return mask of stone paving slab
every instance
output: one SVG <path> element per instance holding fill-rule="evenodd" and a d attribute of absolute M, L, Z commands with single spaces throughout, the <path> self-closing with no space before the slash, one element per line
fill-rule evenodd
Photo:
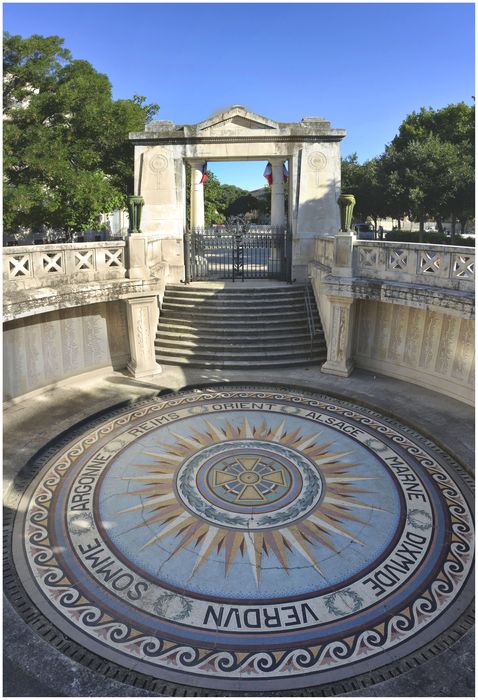
<path fill-rule="evenodd" d="M 367 525 L 366 519 L 361 525 L 357 525 L 356 515 L 361 510 L 381 521 L 380 525 L 376 521 L 367 523 L 375 531 L 380 531 L 385 539 L 383 544 L 377 543 L 377 551 L 373 550 L 368 547 L 366 549 L 370 558 L 370 565 L 363 558 L 363 548 L 357 546 L 357 550 L 361 552 L 360 557 L 351 557 L 351 561 L 356 561 L 357 570 L 356 574 L 347 568 L 342 571 L 337 566 L 340 560 L 328 571 L 327 576 L 333 588 L 326 589 L 321 599 L 323 605 L 326 600 L 326 607 L 322 611 L 322 615 L 328 613 L 331 617 L 331 623 L 336 624 L 345 615 L 345 619 L 351 620 L 350 609 L 342 609 L 344 603 L 350 607 L 358 606 L 356 612 L 360 616 L 359 609 L 373 607 L 374 600 L 373 596 L 379 589 L 381 583 L 368 584 L 368 594 L 371 598 L 368 603 L 357 599 L 361 597 L 349 586 L 342 587 L 343 593 L 340 600 L 336 599 L 336 594 L 333 590 L 340 588 L 339 579 L 346 581 L 348 576 L 350 580 L 356 580 L 359 570 L 365 566 L 371 571 L 370 567 L 380 551 L 387 547 L 385 540 L 392 542 L 393 537 L 388 537 L 387 533 L 397 531 L 397 522 L 394 515 L 397 511 L 397 507 L 393 505 L 398 493 L 391 483 L 389 487 L 383 486 L 384 494 L 388 491 L 389 495 L 384 497 L 385 503 L 389 498 L 389 508 L 381 511 L 374 506 L 375 496 L 366 493 L 366 489 L 360 489 L 361 479 L 373 480 L 378 478 L 381 457 L 379 457 L 380 447 L 378 443 L 362 444 L 362 448 L 356 444 L 354 449 L 359 463 L 358 471 L 366 469 L 363 473 L 356 473 L 358 469 L 349 462 L 341 463 L 335 455 L 345 450 L 353 430 L 357 430 L 357 425 L 348 424 L 350 429 L 348 434 L 344 426 L 342 436 L 338 441 L 336 448 L 339 452 L 330 453 L 326 451 L 316 455 L 312 448 L 310 454 L 307 453 L 307 445 L 303 448 L 305 452 L 299 457 L 293 446 L 295 444 L 293 434 L 298 428 L 298 422 L 300 417 L 292 407 L 293 396 L 301 396 L 303 401 L 309 394 L 293 388 L 295 386 L 304 386 L 332 394 L 340 394 L 350 401 L 354 400 L 356 407 L 356 420 L 360 416 L 364 419 L 371 415 L 366 410 L 359 407 L 364 403 L 379 408 L 386 414 L 391 414 L 409 422 L 413 423 L 423 433 L 431 435 L 437 425 L 441 425 L 439 444 L 444 445 L 453 444 L 453 456 L 460 462 L 469 463 L 473 447 L 472 429 L 473 423 L 473 413 L 470 408 L 455 401 L 444 400 L 443 397 L 416 387 L 382 377 L 377 377 L 365 372 L 355 372 L 352 378 L 342 380 L 335 378 L 325 377 L 315 370 L 309 369 L 304 369 L 297 371 L 290 371 L 287 378 L 287 383 L 291 388 L 287 394 L 288 398 L 283 406 L 284 416 L 284 424 L 279 428 L 276 424 L 260 427 L 252 408 L 241 415 L 245 422 L 235 425 L 232 416 L 229 423 L 223 415 L 219 421 L 218 414 L 210 418 L 212 422 L 209 428 L 209 433 L 216 431 L 225 430 L 223 437 L 231 441 L 231 454 L 224 456 L 223 450 L 215 454 L 213 442 L 209 441 L 204 431 L 201 438 L 201 426 L 204 417 L 196 417 L 191 413 L 190 417 L 175 418 L 182 426 L 183 433 L 174 449 L 187 450 L 188 440 L 191 448 L 191 440 L 199 440 L 198 444 L 192 445 L 193 449 L 190 458 L 185 453 L 182 458 L 187 457 L 181 469 L 184 473 L 183 478 L 176 488 L 180 488 L 179 497 L 176 490 L 176 501 L 174 508 L 179 508 L 178 512 L 174 512 L 171 517 L 177 518 L 178 526 L 182 523 L 193 530 L 203 527 L 202 538 L 208 539 L 211 532 L 217 539 L 212 543 L 220 549 L 223 545 L 229 553 L 226 557 L 226 567 L 238 567 L 238 577 L 235 585 L 239 585 L 236 595 L 243 596 L 250 588 L 249 603 L 257 596 L 258 575 L 267 576 L 266 560 L 275 562 L 276 571 L 273 578 L 265 585 L 263 590 L 269 595 L 272 604 L 276 604 L 281 597 L 271 589 L 275 586 L 280 586 L 280 576 L 291 575 L 286 573 L 285 565 L 293 572 L 295 567 L 289 568 L 284 558 L 284 553 L 278 553 L 275 560 L 270 553 L 271 548 L 278 547 L 278 543 L 274 539 L 268 529 L 264 530 L 264 526 L 259 518 L 267 519 L 281 517 L 282 534 L 288 545 L 287 557 L 294 557 L 298 567 L 306 567 L 310 581 L 313 582 L 313 577 L 317 575 L 317 563 L 314 559 L 313 551 L 307 546 L 302 546 L 307 540 L 313 547 L 319 543 L 314 542 L 311 528 L 314 521 L 322 517 L 319 507 L 322 489 L 332 498 L 327 508 L 338 509 L 332 521 L 322 521 L 323 526 L 339 522 L 341 528 L 346 528 L 349 535 L 358 540 L 359 536 Z M 15 493 L 15 486 L 8 487 L 13 481 L 20 467 L 41 447 L 60 432 L 73 426 L 81 420 L 89 418 L 96 411 L 108 408 L 122 400 L 142 397 L 151 395 L 152 391 L 159 388 L 180 389 L 187 385 L 209 383 L 215 381 L 222 383 L 222 392 L 228 395 L 227 385 L 224 385 L 224 381 L 237 382 L 245 380 L 244 373 L 225 373 L 218 371 L 203 370 L 194 372 L 190 370 L 185 371 L 179 368 L 168 368 L 163 374 L 150 381 L 138 382 L 130 379 L 119 373 L 107 374 L 102 379 L 85 377 L 80 381 L 76 380 L 65 384 L 51 392 L 36 397 L 33 401 L 17 403 L 6 407 L 5 422 L 5 454 L 6 462 L 5 477 L 7 484 L 6 503 L 12 507 L 17 500 L 18 494 Z M 110 474 L 111 480 L 103 480 L 99 503 L 102 510 L 102 518 L 104 522 L 113 522 L 115 518 L 127 517 L 129 525 L 126 529 L 131 531 L 131 526 L 137 532 L 146 532 L 150 530 L 155 519 L 154 509 L 150 512 L 141 504 L 135 505 L 137 498 L 134 487 L 136 477 L 129 473 L 130 466 L 134 461 L 131 456 L 135 450 L 133 441 L 129 446 L 125 444 L 115 445 L 120 451 L 115 457 L 115 465 Z M 181 628 L 182 618 L 191 614 L 190 606 L 193 612 L 191 620 L 203 614 L 199 609 L 197 613 L 193 611 L 199 604 L 197 600 L 204 599 L 205 592 L 209 584 L 209 576 L 195 572 L 196 567 L 206 569 L 218 561 L 218 554 L 212 554 L 213 550 L 211 547 L 200 547 L 196 549 L 189 540 L 184 551 L 189 552 L 188 556 L 191 562 L 191 567 L 196 562 L 189 579 L 193 584 L 188 583 L 184 589 L 184 582 L 181 583 L 181 594 L 173 599 L 166 601 L 158 613 L 157 606 L 158 600 L 150 602 L 156 606 L 155 613 L 161 615 L 162 619 L 169 620 L 169 624 Z M 427 691 L 422 693 L 417 692 L 420 686 L 419 675 L 412 670 L 396 679 L 386 680 L 391 676 L 414 666 L 417 662 L 416 654 L 409 657 L 408 665 L 403 661 L 398 663 L 398 659 L 403 657 L 403 652 L 397 656 L 393 650 L 395 644 L 394 640 L 389 637 L 387 642 L 382 645 L 387 653 L 383 656 L 383 661 L 367 666 L 363 658 L 363 649 L 360 653 L 361 658 L 360 663 L 354 667 L 362 673 L 372 672 L 371 678 L 361 675 L 361 685 L 366 684 L 371 681 L 375 682 L 381 679 L 381 676 L 372 677 L 375 669 L 385 665 L 383 669 L 383 683 L 374 687 L 374 692 L 383 685 L 383 695 L 391 695 L 394 688 L 401 689 L 398 694 L 410 694 L 404 692 L 404 688 L 407 684 L 406 678 L 409 678 L 408 687 L 413 690 L 413 694 L 431 695 L 433 693 Z M 18 617 L 15 611 L 6 606 L 6 613 L 12 623 L 8 625 L 8 634 L 6 647 L 11 669 L 11 663 L 24 668 L 27 674 L 32 677 L 32 688 L 37 684 L 37 690 L 41 691 L 43 687 L 60 690 L 61 683 L 56 678 L 50 677 L 35 678 L 39 665 L 31 660 L 36 657 L 33 653 L 24 658 L 11 655 L 8 650 L 14 651 L 15 645 L 15 637 L 24 624 Z M 424 537 L 425 532 L 430 534 L 436 530 L 428 525 L 432 518 L 437 516 L 432 503 L 428 497 L 433 494 L 425 489 L 423 498 L 424 508 L 408 508 L 408 521 L 410 526 L 417 531 L 411 536 L 417 540 Z M 248 530 L 255 536 L 253 551 L 257 552 L 255 563 L 252 558 L 248 564 L 240 563 L 248 560 L 239 557 L 238 551 L 247 549 L 247 541 L 238 529 L 233 535 L 228 534 L 229 530 L 220 530 L 224 525 L 228 528 L 235 526 L 234 519 L 239 519 L 248 513 L 254 513 L 255 518 L 259 510 L 261 513 L 253 528 Z M 456 634 L 449 634 L 449 627 L 458 616 L 459 610 L 444 625 L 438 625 L 431 635 L 425 636 L 421 639 L 419 646 L 425 643 L 429 645 L 437 637 L 434 650 L 427 650 L 427 657 L 432 658 L 435 654 L 444 650 L 464 632 L 465 628 Z M 174 550 L 170 549 L 165 551 L 170 553 L 160 567 L 167 578 L 162 582 L 174 588 L 174 581 L 187 564 L 187 559 L 181 559 L 181 548 Z M 471 636 L 468 635 L 458 643 L 464 650 L 459 653 L 463 668 L 461 687 L 465 690 L 472 687 L 472 680 L 470 670 L 470 653 Z M 292 694 L 310 694 L 316 681 L 304 684 L 304 680 L 296 665 L 288 668 L 289 678 L 287 686 Z M 77 679 L 77 687 L 71 684 L 65 688 L 66 692 L 54 693 L 64 695 L 81 695 L 80 686 L 84 690 L 88 685 L 88 670 L 83 666 L 75 664 L 77 669 L 74 674 L 74 678 Z M 120 534 L 119 540 L 114 540 L 115 551 L 122 547 L 127 558 L 131 558 L 131 553 L 140 551 L 147 543 L 136 535 L 132 541 L 124 540 L 124 536 Z M 123 496 L 128 500 L 127 507 L 121 509 L 126 514 L 119 516 L 115 509 L 110 512 L 108 505 L 121 498 L 121 488 L 118 492 L 118 475 L 121 481 L 129 480 L 128 495 Z M 235 682 L 228 685 L 215 682 L 209 683 L 212 687 L 208 689 L 208 694 L 218 694 L 221 688 L 229 694 L 237 692 L 244 692 L 247 688 L 251 688 L 251 684 L 247 685 L 242 680 L 239 684 Z M 152 470 L 148 482 L 154 491 L 149 494 L 144 494 L 139 498 L 158 498 L 158 487 L 165 500 L 170 499 L 167 491 L 161 491 L 163 487 L 163 475 L 155 482 L 151 482 L 151 474 L 156 474 L 153 457 Z M 99 691 L 106 688 L 106 693 L 97 691 L 97 695 L 123 694 L 121 687 L 109 687 L 110 679 L 103 679 L 97 677 L 92 679 L 93 685 Z M 46 642 L 26 628 L 22 630 L 22 636 L 28 640 L 26 645 L 37 650 L 40 658 Z M 306 620 L 302 620 L 301 625 L 295 625 L 297 630 L 308 627 L 312 630 L 314 622 L 314 609 L 317 613 L 318 608 L 314 608 L 313 605 L 321 605 L 319 599 L 314 599 L 315 603 L 305 609 Z M 254 685 L 256 692 L 270 694 L 278 692 L 287 684 L 282 680 L 277 683 L 270 683 L 263 686 L 259 683 Z M 295 583 L 288 582 L 294 597 L 307 596 L 307 582 L 299 577 Z M 82 538 L 84 534 L 81 530 L 82 525 L 77 517 L 74 524 L 70 529 L 70 537 L 77 538 L 79 551 L 85 550 L 86 545 L 82 545 Z M 112 643 L 109 647 L 111 651 L 106 654 L 113 664 L 117 663 L 121 666 L 125 666 L 124 658 L 119 654 L 119 646 Z M 269 382 L 278 382 L 279 377 L 271 373 L 261 373 L 261 377 L 254 377 L 255 372 L 247 372 L 247 378 L 249 383 L 253 377 L 256 381 Z M 341 686 L 336 684 L 332 689 L 334 694 L 343 694 L 356 686 L 357 690 L 352 694 L 368 694 L 364 691 L 359 690 L 360 684 L 349 686 L 345 685 Z M 30 597 L 37 598 L 36 603 L 48 614 L 49 607 L 44 608 L 45 602 L 33 584 L 29 589 Z M 230 583 L 224 578 L 224 591 L 217 590 L 211 591 L 211 602 L 217 597 L 230 595 Z M 140 684 L 144 681 L 145 675 L 148 671 L 147 664 L 134 663 L 132 669 L 142 671 L 136 679 Z M 171 671 L 164 673 L 164 669 L 159 676 L 168 678 L 181 686 L 181 680 L 186 677 Z M 184 484 L 188 483 L 189 471 L 197 477 L 195 483 L 200 485 L 199 491 L 187 489 Z M 157 400 L 150 401 L 144 400 L 136 405 L 136 409 L 141 406 L 146 410 L 154 411 L 157 407 Z M 138 571 L 150 566 L 148 557 L 139 560 L 136 555 L 134 567 L 139 567 Z M 154 539 L 168 541 L 167 532 L 153 528 L 154 532 Z M 376 456 L 366 460 L 360 450 L 378 449 Z M 453 663 L 456 663 L 456 653 L 451 651 L 457 647 L 452 646 L 440 659 L 453 658 Z M 258 545 L 259 541 L 269 543 L 264 549 L 262 559 L 257 560 Z M 69 637 L 79 635 L 75 641 L 82 641 L 83 632 L 75 632 L 74 626 L 69 629 Z M 141 451 L 145 451 L 148 436 L 145 432 L 140 439 Z M 318 460 L 322 466 L 318 469 L 321 475 L 318 481 L 314 477 L 316 466 L 314 460 Z M 440 688 L 446 688 L 446 680 L 437 674 L 434 687 L 442 680 Z M 25 574 L 31 564 L 24 560 L 16 562 L 20 568 L 25 567 Z M 273 453 L 269 451 L 271 429 L 275 436 Z M 189 437 L 184 433 L 184 429 L 190 423 L 194 438 Z M 353 515 L 352 519 L 346 518 L 347 522 L 337 516 L 341 513 L 346 512 Z M 118 416 L 131 414 L 131 409 L 125 408 L 118 412 Z M 260 448 L 261 453 L 259 462 L 255 459 L 258 455 L 250 453 L 252 448 L 256 451 Z M 404 427 L 401 434 L 410 437 L 415 434 Z M 333 559 L 334 542 L 329 538 L 330 555 Z M 210 619 L 216 614 L 216 625 L 219 621 L 219 612 L 209 611 Z M 335 545 L 344 535 L 335 531 L 332 538 L 336 536 Z M 141 513 L 140 520 L 134 520 L 135 516 L 125 515 L 133 512 Z M 134 599 L 139 588 L 132 587 L 129 592 Z M 385 423 L 391 429 L 395 423 L 387 419 L 385 415 Z M 157 685 L 145 687 L 154 688 L 156 694 L 161 693 L 161 689 Z M 74 663 L 70 660 L 65 662 L 65 657 L 61 656 L 60 660 L 63 665 Z M 460 427 L 459 437 L 453 428 L 459 421 Z M 214 578 L 216 585 L 220 585 L 221 576 L 217 574 Z M 194 690 L 185 690 L 180 688 L 179 693 L 193 694 Z M 428 441 L 420 442 L 421 438 L 417 437 L 419 446 L 428 446 Z M 199 454 L 202 461 L 198 462 L 193 460 L 193 454 Z M 297 459 L 301 460 L 300 476 L 297 471 Z M 28 498 L 20 510 L 27 512 Z M 214 674 L 212 665 L 208 671 L 209 680 Z M 265 421 L 274 422 L 270 411 Z M 291 684 L 290 679 L 292 672 L 296 674 L 296 679 Z M 211 634 L 218 636 L 220 630 L 211 629 Z M 43 588 L 43 594 L 48 598 L 48 586 Z M 206 513 L 209 526 L 205 527 L 203 522 Z M 462 612 L 466 613 L 465 597 L 463 599 Z M 335 583 L 329 578 L 333 575 L 339 577 Z M 204 681 L 201 680 L 195 687 L 204 687 Z M 349 472 L 344 486 L 344 470 Z M 16 436 L 22 435 L 19 448 Z M 195 406 L 198 410 L 202 404 L 196 400 Z M 313 479 L 310 483 L 304 483 L 303 478 Z M 285 383 L 285 378 L 281 376 L 280 387 Z M 340 675 L 331 678 L 331 682 L 336 682 Z M 43 487 L 39 482 L 35 488 L 40 488 L 39 495 Z M 140 694 L 149 694 L 147 690 L 139 690 Z M 31 563 L 35 558 L 35 552 L 33 547 L 32 556 Z M 168 606 L 173 602 L 173 608 L 168 612 Z M 416 647 L 412 645 L 409 650 L 411 654 Z M 296 538 L 305 537 L 301 544 Z M 404 487 L 405 497 L 399 497 L 406 501 L 406 487 Z M 451 438 L 453 431 L 456 436 L 453 442 Z M 35 513 L 33 513 L 32 527 L 35 522 Z M 50 610 L 50 617 L 54 617 L 54 611 Z M 456 471 L 460 471 L 461 467 L 456 464 Z M 71 560 L 69 566 L 74 566 L 75 561 Z M 343 485 L 339 488 L 333 485 L 338 483 Z M 297 505 L 304 511 L 297 512 Z M 331 405 L 343 405 L 333 401 Z M 137 478 L 144 481 L 144 477 L 140 475 Z M 225 633 L 230 634 L 232 630 L 227 629 Z M 108 537 L 113 536 L 114 532 L 108 533 Z M 142 611 L 147 614 L 146 608 L 142 607 Z M 382 485 L 388 482 L 382 478 Z M 165 690 L 166 694 L 170 693 L 170 688 Z M 312 447 L 316 446 L 316 442 L 312 441 Z M 116 444 L 114 438 L 110 445 Z M 407 470 L 404 465 L 402 474 Z M 276 655 L 275 661 L 281 662 Z M 226 517 L 229 523 L 223 523 Z M 382 599 L 381 608 L 386 599 Z M 289 634 L 294 634 L 293 630 L 289 630 Z M 82 479 L 81 475 L 77 474 L 77 478 Z M 173 507 L 168 500 L 168 507 Z M 463 695 L 472 694 L 465 691 Z M 114 467 L 117 471 L 117 476 L 115 476 Z M 307 498 L 312 497 L 310 504 Z M 468 480 L 465 473 L 463 479 Z M 361 500 L 356 496 L 360 493 Z M 229 390 L 234 390 L 232 384 Z M 117 605 L 112 600 L 111 605 Z M 356 477 L 351 478 L 352 472 Z M 198 599 L 199 590 L 202 592 Z M 174 404 L 174 397 L 170 399 Z M 336 488 L 336 495 L 332 492 Z M 162 600 L 165 596 L 157 598 Z M 151 439 L 155 436 L 152 432 Z M 156 550 L 156 555 L 161 551 Z M 125 691 L 130 687 L 125 686 Z M 219 385 L 215 388 L 219 391 Z M 195 398 L 198 399 L 198 391 Z M 160 444 L 164 444 L 164 438 Z M 204 477 L 200 476 L 204 471 Z M 236 552 L 235 556 L 230 552 Z M 361 593 L 363 599 L 363 592 L 361 588 Z M 292 614 L 289 609 L 288 615 Z M 49 483 L 47 478 L 45 484 Z M 132 604 L 130 599 L 128 605 Z M 253 392 L 259 390 L 255 388 Z M 155 425 L 155 430 L 159 427 Z M 131 455 L 129 457 L 128 448 Z M 88 464 L 84 464 L 87 469 Z M 152 546 L 156 546 L 154 541 Z M 50 599 L 50 603 L 55 596 Z M 19 624 L 14 624 L 15 620 Z M 247 647 L 247 642 L 243 640 Z M 123 531 L 124 527 L 119 528 Z M 315 493 L 313 484 L 315 484 Z M 125 520 L 122 525 L 126 524 Z M 446 466 L 450 467 L 450 463 Z"/>

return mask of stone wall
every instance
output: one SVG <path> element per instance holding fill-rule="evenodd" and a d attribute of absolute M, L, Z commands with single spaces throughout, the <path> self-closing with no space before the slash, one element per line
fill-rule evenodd
<path fill-rule="evenodd" d="M 435 310 L 415 308 L 376 301 L 358 300 L 355 315 L 355 328 L 354 361 L 357 366 L 421 385 L 470 404 L 474 403 L 474 320 L 444 313 Z"/>
<path fill-rule="evenodd" d="M 19 319 L 4 324 L 3 362 L 4 366 L 4 399 L 8 400 L 84 372 L 107 367 L 118 369 L 125 367 L 130 357 L 125 302 L 113 301 L 60 310 Z"/>
<path fill-rule="evenodd" d="M 353 235 L 340 234 L 335 237 L 316 238 L 314 262 L 308 268 L 327 343 L 327 362 L 322 366 L 323 371 L 347 377 L 356 366 L 418 384 L 470 404 L 474 404 L 474 249 L 454 246 L 358 241 Z"/>
<path fill-rule="evenodd" d="M 133 377 L 148 376 L 162 370 L 156 363 L 154 342 L 159 308 L 167 282 L 176 282 L 183 265 L 177 247 L 166 252 L 172 264 L 164 260 L 164 249 L 168 242 L 136 234 L 128 237 L 126 241 L 10 247 L 3 250 L 4 398 L 8 400 L 79 374 L 101 368 L 126 369 Z"/>

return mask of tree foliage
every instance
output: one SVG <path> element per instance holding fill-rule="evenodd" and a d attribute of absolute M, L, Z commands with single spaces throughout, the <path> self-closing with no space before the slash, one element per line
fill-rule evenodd
<path fill-rule="evenodd" d="M 390 216 L 399 220 L 406 214 L 421 223 L 421 236 L 426 218 L 434 218 L 441 227 L 441 221 L 449 217 L 460 220 L 463 228 L 466 220 L 474 215 L 474 108 L 462 102 L 438 110 L 422 108 L 419 112 L 414 112 L 403 121 L 396 136 L 380 157 L 359 164 L 355 154 L 342 160 L 342 190 L 355 195 L 357 200 L 357 211 L 361 217 L 371 216 L 376 221 L 377 216 Z"/>
<path fill-rule="evenodd" d="M 377 229 L 377 218 L 385 214 L 386 210 L 383 185 L 381 175 L 381 162 L 379 158 L 372 159 L 367 161 L 362 164 L 358 162 L 357 154 L 353 154 L 342 161 L 342 190 L 355 196 L 357 203 L 355 212 L 355 216 L 364 220 L 368 217 L 373 218 Z"/>
<path fill-rule="evenodd" d="M 227 217 L 239 215 L 257 211 L 261 213 L 267 210 L 267 202 L 262 201 L 251 195 L 248 191 L 234 185 L 221 184 L 217 177 L 208 169 L 207 174 L 208 178 L 204 184 L 204 223 L 206 227 L 216 224 L 223 224 Z M 189 224 L 190 212 L 190 194 L 191 180 L 190 169 L 186 169 L 186 219 Z"/>
<path fill-rule="evenodd" d="M 113 101 L 110 82 L 106 76 L 97 72 L 87 61 L 73 60 L 69 51 L 63 48 L 63 40 L 57 36 L 44 37 L 37 35 L 26 38 L 6 34 L 4 38 L 4 222 L 6 230 L 46 226 L 68 232 L 94 227 L 99 214 L 124 206 L 127 194 L 132 192 L 133 170 L 133 150 L 128 141 L 128 132 L 141 130 L 158 109 L 157 105 L 147 105 L 143 97 Z"/>

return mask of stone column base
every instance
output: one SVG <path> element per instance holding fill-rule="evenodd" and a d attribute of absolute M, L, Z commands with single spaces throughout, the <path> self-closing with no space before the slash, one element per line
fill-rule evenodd
<path fill-rule="evenodd" d="M 156 363 L 154 368 L 152 368 L 145 370 L 140 370 L 133 366 L 132 362 L 127 362 L 126 369 L 130 376 L 138 379 L 147 377 L 162 373 L 162 366 Z"/>
<path fill-rule="evenodd" d="M 344 363 L 346 364 L 328 360 L 321 366 L 321 372 L 339 376 L 347 377 L 351 374 L 354 369 L 354 363 L 351 361 Z"/>
<path fill-rule="evenodd" d="M 154 342 L 159 313 L 158 298 L 154 297 L 141 297 L 126 300 L 128 327 L 128 332 L 131 358 L 127 365 L 128 372 L 135 378 L 140 378 L 160 373 L 163 369 L 156 363 Z"/>

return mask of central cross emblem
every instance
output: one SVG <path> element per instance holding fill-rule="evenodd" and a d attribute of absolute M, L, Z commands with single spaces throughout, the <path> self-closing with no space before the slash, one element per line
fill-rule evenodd
<path fill-rule="evenodd" d="M 267 494 L 272 492 L 278 486 L 286 486 L 286 479 L 283 468 L 275 469 L 262 463 L 262 458 L 248 458 L 237 455 L 225 469 L 215 468 L 213 478 L 213 485 L 217 487 L 222 486 L 230 493 L 235 494 L 235 502 L 267 502 Z"/>

